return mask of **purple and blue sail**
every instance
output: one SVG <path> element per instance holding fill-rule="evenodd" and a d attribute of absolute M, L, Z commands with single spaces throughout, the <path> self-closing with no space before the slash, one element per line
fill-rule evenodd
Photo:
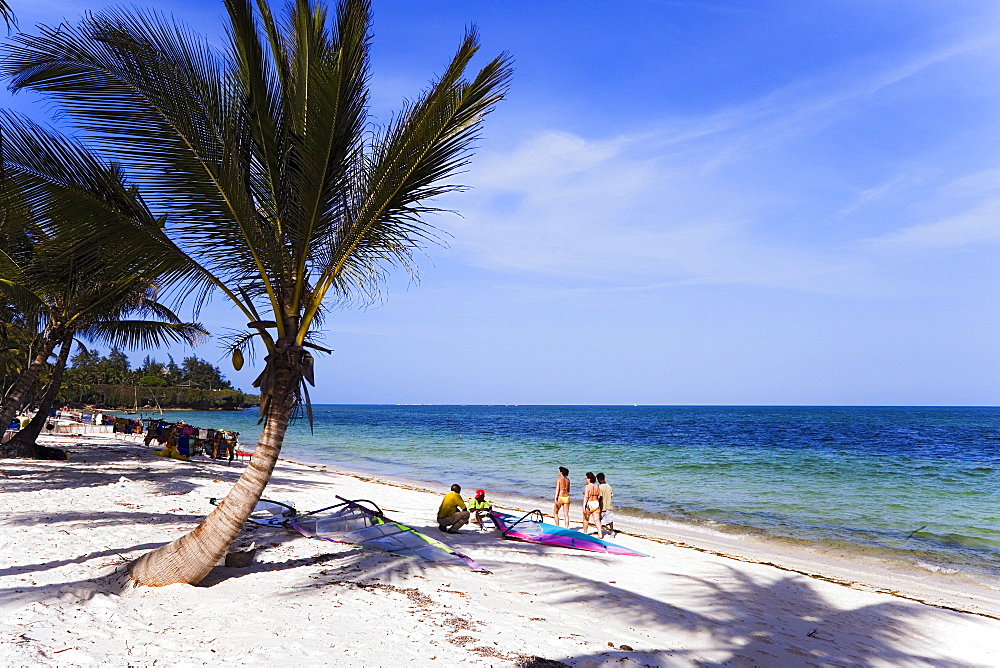
<path fill-rule="evenodd" d="M 645 557 L 649 556 L 617 544 L 611 543 L 577 530 L 561 527 L 542 521 L 542 513 L 536 510 L 520 517 L 491 510 L 490 514 L 504 538 L 522 541 L 616 555 Z"/>

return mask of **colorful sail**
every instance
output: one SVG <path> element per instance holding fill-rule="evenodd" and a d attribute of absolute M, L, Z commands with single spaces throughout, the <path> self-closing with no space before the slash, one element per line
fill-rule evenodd
<path fill-rule="evenodd" d="M 251 512 L 248 521 L 257 525 L 274 527 L 284 525 L 288 520 L 296 515 L 297 511 L 291 503 L 287 502 L 281 502 L 264 499 L 260 499 Z M 209 501 L 213 506 L 217 506 L 221 504 L 222 500 L 215 498 L 210 498 Z"/>
<path fill-rule="evenodd" d="M 579 531 L 558 526 L 542 521 L 541 511 L 533 511 L 519 518 L 515 516 L 492 510 L 491 516 L 505 538 L 609 554 L 647 557 L 648 555 L 634 551 L 620 545 L 608 542 Z"/>
<path fill-rule="evenodd" d="M 484 570 L 476 561 L 452 548 L 403 524 L 388 519 L 374 503 L 362 500 L 352 501 L 343 500 L 341 504 L 300 515 L 296 515 L 286 521 L 287 525 L 306 536 L 332 542 L 354 544 L 364 547 L 374 547 L 399 556 L 422 559 L 426 561 L 448 565 L 466 566 L 474 570 Z M 370 504 L 373 509 L 362 504 Z"/>

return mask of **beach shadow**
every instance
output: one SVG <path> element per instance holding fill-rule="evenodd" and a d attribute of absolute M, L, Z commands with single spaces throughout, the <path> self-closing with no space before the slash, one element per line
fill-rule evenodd
<path fill-rule="evenodd" d="M 164 513 L 91 511 L 87 512 L 63 512 L 51 517 L 45 515 L 44 508 L 35 512 L 11 516 L 4 519 L 7 526 L 34 526 L 45 524 L 51 527 L 52 541 L 58 541 L 60 537 L 60 525 L 65 524 L 84 523 L 88 531 L 99 530 L 103 527 L 143 524 L 169 524 L 177 526 L 179 532 L 192 530 L 204 516 Z M 95 559 L 114 556 L 126 563 L 140 556 L 142 552 L 157 548 L 170 541 L 139 544 L 129 547 L 105 546 L 104 550 L 94 551 L 71 558 L 18 565 L 0 569 L 0 577 L 23 575 L 59 568 L 70 564 L 86 562 Z M 0 600 L 4 595 L 4 590 L 0 589 Z"/>
<path fill-rule="evenodd" d="M 552 666 L 554 659 L 568 665 L 605 665 L 630 666 L 687 664 L 707 666 L 824 666 L 929 665 L 957 668 L 966 664 L 926 654 L 920 650 L 921 625 L 929 615 L 953 614 L 906 601 L 888 600 L 849 609 L 831 605 L 817 592 L 812 581 L 796 575 L 760 581 L 734 567 L 726 566 L 725 586 L 712 579 L 661 571 L 650 573 L 650 581 L 664 579 L 686 604 L 670 603 L 671 596 L 650 597 L 580 575 L 568 569 L 535 564 L 528 568 L 513 561 L 510 566 L 522 569 L 518 586 L 564 609 L 586 611 L 598 605 L 628 619 L 636 631 L 653 639 L 653 646 L 630 648 L 628 640 L 606 638 L 614 646 L 594 654 L 539 657 L 525 657 L 515 652 L 504 658 L 523 666 Z M 329 567 L 304 572 L 303 586 L 380 587 L 405 594 L 415 592 L 416 578 L 440 581 L 440 565 L 357 549 L 328 556 Z M 504 541 L 502 551 L 489 561 L 491 569 L 504 562 L 503 553 L 542 547 Z M 266 566 L 267 570 L 311 566 L 304 559 Z M 440 611 L 440 604 L 452 602 L 433 600 L 418 607 Z M 602 555 L 580 554 L 580 560 L 607 559 Z M 689 649 L 691 637 L 697 637 L 696 649 Z M 689 641 L 671 643 L 669 639 L 683 637 Z"/>
<path fill-rule="evenodd" d="M 139 478 L 154 486 L 157 493 L 168 495 L 186 494 L 197 487 L 196 481 L 223 481 L 233 485 L 243 472 L 246 463 L 233 462 L 231 467 L 222 460 L 213 460 L 198 456 L 187 462 L 160 457 L 154 454 L 158 448 L 124 440 L 119 445 L 100 440 L 90 442 L 82 441 L 69 444 L 60 441 L 59 446 L 71 453 L 71 460 L 64 462 L 40 461 L 21 459 L 0 459 L 0 480 L 5 491 L 22 492 L 108 486 L 116 484 L 122 476 L 128 479 Z M 305 480 L 295 476 L 279 474 L 271 477 L 270 482 L 275 485 L 286 485 L 298 492 L 308 493 L 312 489 L 330 484 L 326 482 Z"/>
<path fill-rule="evenodd" d="M 93 511 L 83 512 L 61 512 L 54 516 L 46 516 L 43 508 L 33 513 L 11 516 L 5 519 L 5 524 L 12 526 L 33 526 L 46 523 L 53 527 L 53 539 L 58 540 L 58 524 L 86 521 L 88 530 L 99 527 L 138 524 L 167 524 L 188 525 L 192 528 L 203 519 L 205 515 L 188 514 L 133 512 Z M 186 526 L 181 530 L 189 530 Z"/>
<path fill-rule="evenodd" d="M 726 576 L 705 578 L 662 571 L 649 573 L 650 581 L 662 581 L 678 595 L 647 596 L 561 568 L 535 563 L 529 569 L 517 560 L 506 561 L 503 554 L 545 550 L 543 546 L 505 541 L 496 545 L 488 564 L 491 569 L 507 563 L 520 570 L 518 585 L 564 610 L 590 611 L 597 604 L 629 619 L 635 630 L 653 639 L 653 647 L 630 648 L 627 641 L 608 637 L 609 650 L 583 655 L 526 657 L 515 652 L 504 657 L 520 666 L 553 666 L 553 659 L 568 665 L 605 665 L 630 666 L 687 664 L 707 666 L 831 666 L 931 665 L 948 668 L 967 665 L 921 652 L 921 627 L 926 617 L 955 614 L 910 602 L 892 599 L 848 609 L 830 604 L 818 593 L 812 580 L 796 575 L 759 580 L 737 568 L 725 565 Z M 341 586 L 385 589 L 413 597 L 417 578 L 441 582 L 441 565 L 341 545 L 344 550 L 310 559 L 299 559 L 257 566 L 256 571 L 321 566 L 303 571 L 303 587 Z M 443 603 L 421 593 L 426 601 L 418 607 L 426 611 L 440 611 Z M 582 561 L 607 560 L 607 556 L 583 552 L 573 555 Z M 238 575 L 231 571 L 215 573 L 213 583 Z M 697 649 L 685 649 L 695 636 Z M 683 637 L 689 641 L 671 643 L 669 639 Z M 670 603 L 671 598 L 686 604 Z"/>
<path fill-rule="evenodd" d="M 127 581 L 126 568 L 129 563 L 143 553 L 166 544 L 165 542 L 139 544 L 116 549 L 108 548 L 72 558 L 35 564 L 26 564 L 0 570 L 0 577 L 26 576 L 25 583 L 0 589 L 0 599 L 6 603 L 29 603 L 62 596 L 69 591 L 76 591 L 73 596 L 84 599 L 91 597 L 95 593 L 121 594 L 123 583 Z M 95 573 L 94 577 L 79 580 L 36 585 L 30 579 L 30 573 L 45 571 L 75 563 L 79 564 L 98 559 L 106 561 L 92 566 Z"/>
<path fill-rule="evenodd" d="M 348 549 L 338 552 L 324 553 L 310 557 L 293 558 L 280 561 L 256 561 L 250 566 L 242 568 L 235 568 L 223 566 L 216 566 L 197 586 L 210 587 L 219 584 L 228 580 L 254 574 L 287 570 L 315 566 L 329 566 L 348 567 L 357 562 L 364 551 L 361 547 L 354 546 L 342 546 Z M 258 550 L 258 555 L 266 555 L 267 549 Z"/>
<path fill-rule="evenodd" d="M 587 655 L 570 655 L 555 657 L 569 665 L 670 665 L 681 661 L 703 666 L 820 666 L 931 665 L 947 668 L 956 668 L 967 664 L 924 655 L 913 649 L 915 639 L 921 636 L 921 621 L 929 615 L 954 614 L 903 601 L 886 601 L 848 610 L 830 605 L 816 592 L 810 581 L 796 575 L 762 584 L 736 568 L 726 567 L 739 586 L 721 586 L 717 581 L 664 572 L 649 575 L 653 578 L 675 579 L 686 600 L 694 596 L 699 605 L 678 606 L 558 569 L 536 565 L 525 577 L 525 589 L 542 588 L 547 598 L 558 597 L 561 603 L 596 604 L 625 613 L 637 630 L 662 639 L 697 633 L 705 650 L 688 650 L 667 646 L 624 651 L 611 637 L 609 650 Z"/>

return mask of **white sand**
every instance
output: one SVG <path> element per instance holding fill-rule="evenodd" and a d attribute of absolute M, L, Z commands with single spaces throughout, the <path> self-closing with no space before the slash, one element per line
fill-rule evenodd
<path fill-rule="evenodd" d="M 1000 666 L 1000 628 L 994 600 L 979 599 L 964 589 L 950 593 L 940 579 L 893 575 L 847 561 L 830 566 L 848 586 L 821 579 L 830 574 L 807 556 L 741 543 L 735 559 L 713 554 L 733 548 L 718 537 L 696 532 L 673 538 L 694 547 L 679 547 L 624 534 L 615 540 L 652 558 L 617 557 L 511 542 L 471 529 L 454 536 L 439 533 L 433 521 L 440 495 L 286 462 L 280 464 L 265 495 L 309 510 L 336 502 L 335 495 L 376 500 L 390 515 L 474 557 L 490 574 L 426 563 L 268 529 L 256 531 L 257 561 L 247 569 L 216 568 L 201 586 L 121 589 L 120 565 L 190 529 L 210 510 L 207 498 L 224 496 L 243 467 L 210 462 L 185 463 L 153 456 L 153 450 L 105 436 L 44 437 L 46 443 L 71 448 L 72 462 L 0 461 L 0 665 L 223 666 L 252 665 L 547 665 L 537 657 L 576 666 Z M 979 613 L 959 612 L 918 602 L 912 597 Z"/>

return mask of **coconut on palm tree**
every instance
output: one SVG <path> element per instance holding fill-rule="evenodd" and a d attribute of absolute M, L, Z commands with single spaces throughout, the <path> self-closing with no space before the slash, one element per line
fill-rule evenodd
<path fill-rule="evenodd" d="M 157 13 L 115 8 L 87 16 L 76 25 L 42 28 L 37 36 L 17 35 L 2 66 L 16 89 L 29 88 L 50 96 L 95 144 L 122 163 L 154 211 L 166 217 L 163 228 L 147 226 L 75 228 L 98 239 L 127 235 L 140 245 L 155 245 L 188 290 L 222 292 L 248 320 L 248 330 L 231 341 L 237 368 L 245 351 L 255 344 L 265 349 L 264 367 L 258 379 L 264 425 L 253 459 L 224 501 L 194 531 L 140 558 L 130 570 L 134 582 L 151 585 L 201 581 L 237 536 L 269 480 L 294 409 L 308 402 L 306 387 L 313 377 L 314 336 L 330 306 L 352 299 L 373 299 L 389 269 L 399 266 L 413 273 L 413 253 L 435 238 L 425 214 L 435 210 L 430 199 L 460 187 L 451 179 L 467 164 L 484 117 L 504 95 L 510 75 L 509 59 L 501 54 L 468 79 L 464 74 L 478 47 L 475 31 L 469 30 L 444 72 L 384 126 L 374 126 L 368 114 L 371 11 L 368 0 L 342 0 L 330 17 L 324 2 L 295 0 L 276 18 L 265 0 L 226 0 L 228 45 L 220 51 L 186 27 Z"/>

